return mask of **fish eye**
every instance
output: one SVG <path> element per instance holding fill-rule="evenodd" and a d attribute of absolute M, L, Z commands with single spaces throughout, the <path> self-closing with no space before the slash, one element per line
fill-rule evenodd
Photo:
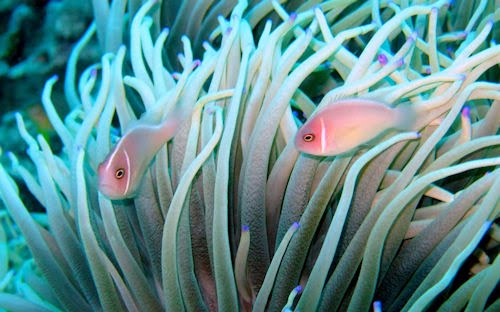
<path fill-rule="evenodd" d="M 124 177 L 125 175 L 125 170 L 124 168 L 121 168 L 117 169 L 115 173 L 115 177 L 116 179 L 120 179 Z"/>
<path fill-rule="evenodd" d="M 303 140 L 306 142 L 310 142 L 314 140 L 315 136 L 313 135 L 315 134 L 310 133 L 306 134 L 303 136 Z"/>

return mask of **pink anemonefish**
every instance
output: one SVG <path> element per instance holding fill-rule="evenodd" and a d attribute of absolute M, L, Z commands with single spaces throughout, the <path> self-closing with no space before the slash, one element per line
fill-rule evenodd
<path fill-rule="evenodd" d="M 416 116 L 415 110 L 409 105 L 405 104 L 393 108 L 383 103 L 373 100 L 352 98 L 339 100 L 328 104 L 313 114 L 297 132 L 295 139 L 295 146 L 300 151 L 309 154 L 321 156 L 331 156 L 346 153 L 363 144 L 375 138 L 382 133 L 390 129 L 395 129 L 404 131 L 411 130 L 415 124 Z"/>
<path fill-rule="evenodd" d="M 142 178 L 157 152 L 163 145 L 175 135 L 181 124 L 183 119 L 180 114 L 176 112 L 169 115 L 163 122 L 158 125 L 151 125 L 140 121 L 128 131 L 123 136 L 101 164 L 98 167 L 98 186 L 101 193 L 110 199 L 115 200 L 134 197 L 136 194 Z"/>

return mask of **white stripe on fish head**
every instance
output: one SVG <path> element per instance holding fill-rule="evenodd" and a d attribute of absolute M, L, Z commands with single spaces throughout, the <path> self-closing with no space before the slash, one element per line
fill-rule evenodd
<path fill-rule="evenodd" d="M 124 191 L 123 194 L 128 194 L 128 191 L 130 187 L 132 176 L 130 159 L 128 153 L 126 149 L 123 150 L 125 157 L 127 166 L 127 173 L 126 171 L 127 177 L 126 186 Z"/>
<path fill-rule="evenodd" d="M 323 118 L 320 118 L 321 132 L 321 153 L 325 153 L 326 145 L 327 147 L 326 134 L 326 126 Z"/>

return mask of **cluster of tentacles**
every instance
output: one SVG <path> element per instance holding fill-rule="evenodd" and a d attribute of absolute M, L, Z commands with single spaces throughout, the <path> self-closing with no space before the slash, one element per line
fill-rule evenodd
<path fill-rule="evenodd" d="M 13 309 L 85 311 L 177 311 L 236 310 L 363 311 L 382 308 L 388 311 L 438 309 L 498 309 L 500 302 L 491 295 L 500 279 L 499 236 L 498 228 L 500 176 L 499 166 L 500 86 L 497 82 L 500 51 L 491 34 L 499 15 L 491 1 L 479 1 L 464 26 L 446 0 L 412 6 L 411 1 L 338 1 L 305 4 L 290 14 L 276 1 L 264 1 L 261 6 L 247 8 L 247 1 L 239 1 L 227 19 L 222 18 L 203 46 L 203 58 L 194 59 L 190 38 L 182 37 L 183 51 L 176 60 L 165 54 L 165 42 L 169 40 L 169 29 L 158 32 L 152 28 L 157 1 L 148 1 L 136 12 L 131 23 L 129 49 L 122 46 L 82 73 L 75 89 L 75 65 L 78 55 L 95 33 L 93 25 L 75 49 L 68 70 L 66 90 L 72 111 L 63 119 L 57 114 L 50 96 L 57 77 L 48 81 L 42 98 L 46 112 L 65 148 L 56 156 L 43 136 L 32 137 L 18 117 L 19 130 L 29 147 L 27 152 L 37 168 L 36 174 L 21 166 L 12 154 L 13 170 L 47 211 L 47 226 L 41 226 L 25 207 L 13 180 L 0 165 L 0 196 L 31 249 L 36 266 L 25 266 L 20 283 L 38 295 L 0 294 L 0 306 Z M 386 134 L 376 145 L 359 147 L 355 152 L 334 157 L 312 157 L 298 152 L 292 143 L 296 130 L 313 111 L 333 100 L 350 97 L 376 99 L 392 105 L 411 103 L 419 113 L 415 132 Z M 159 123 L 178 106 L 192 115 L 171 141 L 161 148 L 143 179 L 139 194 L 132 200 L 110 201 L 97 191 L 96 170 L 122 132 L 138 122 Z M 179 72 L 172 72 L 166 61 L 181 64 Z M 262 19 L 272 13 L 275 21 Z"/>

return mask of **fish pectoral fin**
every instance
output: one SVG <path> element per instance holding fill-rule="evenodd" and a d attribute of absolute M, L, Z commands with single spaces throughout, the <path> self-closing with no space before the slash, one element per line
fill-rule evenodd
<path fill-rule="evenodd" d="M 361 136 L 362 138 L 362 134 L 359 126 L 352 125 L 354 126 L 346 127 L 344 128 L 341 133 L 342 133 L 342 137 L 345 139 L 357 141 Z"/>

